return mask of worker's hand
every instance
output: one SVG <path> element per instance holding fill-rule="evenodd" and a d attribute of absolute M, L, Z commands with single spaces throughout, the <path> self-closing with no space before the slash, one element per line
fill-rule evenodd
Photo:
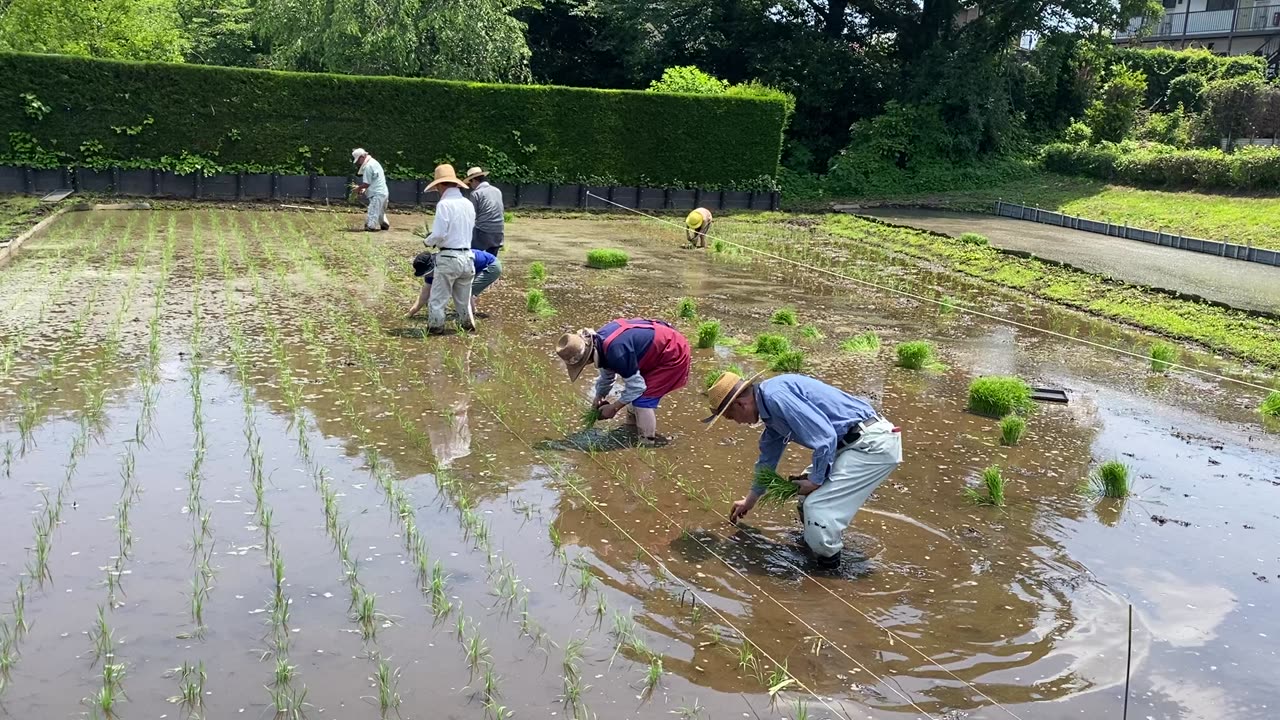
<path fill-rule="evenodd" d="M 612 419 L 617 415 L 619 408 L 613 404 L 604 404 L 599 407 L 600 419 Z"/>
<path fill-rule="evenodd" d="M 797 485 L 797 494 L 801 496 L 806 496 L 819 488 L 820 486 L 810 481 L 807 474 L 789 477 L 790 480 Z"/>
<path fill-rule="evenodd" d="M 406 318 L 412 318 L 416 313 L 418 309 L 416 305 L 410 308 L 406 313 L 404 317 Z"/>
<path fill-rule="evenodd" d="M 754 507 L 759 498 L 753 494 L 749 494 L 741 499 L 732 504 L 729 519 L 731 523 L 736 525 L 739 520 L 747 515 Z"/>
<path fill-rule="evenodd" d="M 598 408 L 608 404 L 607 396 L 603 396 L 596 397 L 593 402 L 593 407 Z"/>

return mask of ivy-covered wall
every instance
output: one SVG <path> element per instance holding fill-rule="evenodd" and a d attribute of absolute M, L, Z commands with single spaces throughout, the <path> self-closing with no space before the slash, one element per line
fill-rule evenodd
<path fill-rule="evenodd" d="M 436 163 L 449 161 L 460 170 L 481 164 L 505 181 L 754 189 L 771 189 L 776 175 L 787 111 L 783 99 L 736 96 L 701 96 L 541 86 L 510 86 L 419 79 L 274 72 L 182 64 L 121 62 L 46 55 L 0 53 L 0 163 L 48 168 L 64 166 L 154 168 L 184 172 L 262 172 L 341 175 L 352 173 L 350 149 L 363 146 L 380 159 L 392 177 L 429 177 Z"/>

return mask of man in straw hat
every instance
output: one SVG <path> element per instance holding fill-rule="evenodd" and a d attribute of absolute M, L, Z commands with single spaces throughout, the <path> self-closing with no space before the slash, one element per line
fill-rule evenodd
<path fill-rule="evenodd" d="M 742 424 L 764 424 L 756 470 L 774 470 L 790 441 L 813 450 L 811 463 L 802 475 L 790 478 L 797 486 L 800 502 L 798 509 L 806 545 L 820 564 L 837 567 L 843 547 L 842 534 L 857 511 L 902 460 L 901 430 L 877 414 L 866 400 L 858 398 L 813 378 L 796 374 L 785 374 L 757 382 L 758 375 L 746 380 L 733 373 L 725 373 L 708 391 L 712 416 L 703 421 L 714 424 L 721 416 Z M 765 490 L 758 478 L 747 495 L 732 504 L 728 520 L 735 524 L 752 510 Z"/>
<path fill-rule="evenodd" d="M 452 297 L 459 323 L 464 330 L 475 331 L 471 305 L 471 288 L 476 272 L 474 260 L 471 250 L 471 239 L 475 222 L 475 211 L 472 205 L 461 193 L 465 183 L 457 177 L 453 167 L 447 163 L 435 167 L 433 180 L 427 187 L 428 191 L 434 190 L 440 193 L 440 199 L 437 203 L 430 234 L 424 241 L 428 248 L 440 248 L 435 261 L 435 273 L 428 300 L 428 324 L 430 334 L 440 334 L 444 332 L 447 304 Z"/>
<path fill-rule="evenodd" d="M 353 161 L 361 177 L 361 182 L 356 185 L 356 192 L 369 200 L 364 230 L 372 232 L 389 230 L 390 226 L 385 213 L 389 199 L 389 191 L 382 165 L 362 148 L 357 148 L 352 151 Z"/>
<path fill-rule="evenodd" d="M 710 211 L 700 207 L 690 212 L 686 219 L 686 238 L 692 247 L 706 247 L 706 237 L 711 228 L 712 216 Z"/>
<path fill-rule="evenodd" d="M 571 381 L 576 381 L 587 364 L 594 363 L 598 369 L 594 398 L 594 403 L 603 419 L 613 418 L 623 407 L 630 406 L 627 424 L 635 426 L 643 443 L 650 445 L 657 443 L 656 410 L 662 397 L 684 386 L 688 380 L 691 362 L 691 354 L 687 339 L 669 324 L 658 320 L 618 318 L 609 322 L 596 331 L 584 329 L 575 334 L 565 334 L 558 341 L 556 352 L 565 363 Z M 618 398 L 610 403 L 607 398 L 618 376 L 624 378 L 624 387 Z"/>
<path fill-rule="evenodd" d="M 476 218 L 471 247 L 497 256 L 504 243 L 504 209 L 502 191 L 488 182 L 488 174 L 479 167 L 472 167 L 468 172 L 465 180 L 471 190 L 470 199 L 475 208 Z"/>

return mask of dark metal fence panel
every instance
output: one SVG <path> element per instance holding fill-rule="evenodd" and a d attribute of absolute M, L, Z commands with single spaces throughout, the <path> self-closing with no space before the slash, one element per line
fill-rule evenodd
<path fill-rule="evenodd" d="M 1204 240 L 1175 233 L 1131 227 L 1075 217 L 1059 213 L 1002 201 L 998 201 L 994 212 L 1000 216 L 1074 228 L 1082 231 L 1129 239 L 1187 251 L 1214 255 L 1275 266 L 1280 266 L 1280 252 L 1230 243 Z"/>

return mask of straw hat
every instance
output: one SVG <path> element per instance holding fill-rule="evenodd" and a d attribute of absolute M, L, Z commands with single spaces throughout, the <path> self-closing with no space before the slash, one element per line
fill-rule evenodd
<path fill-rule="evenodd" d="M 596 349 L 592 331 L 584 329 L 575 334 L 568 333 L 561 336 L 557 344 L 556 353 L 565 363 L 569 378 L 571 382 L 576 381 L 588 363 L 594 359 Z"/>
<path fill-rule="evenodd" d="M 741 376 L 731 372 L 725 372 L 707 391 L 710 409 L 713 414 L 702 421 L 714 425 L 742 392 L 753 384 L 765 371 L 760 371 L 745 381 Z"/>
<path fill-rule="evenodd" d="M 704 219 L 702 213 L 695 209 L 694 211 L 690 212 L 686 219 L 686 224 L 689 229 L 696 230 L 702 226 Z"/>
<path fill-rule="evenodd" d="M 434 179 L 431 183 L 427 185 L 426 189 L 431 190 L 442 184 L 452 184 L 457 187 L 462 188 L 466 187 L 465 183 L 457 177 L 455 170 L 451 164 L 441 164 L 436 167 L 434 171 Z"/>
<path fill-rule="evenodd" d="M 469 182 L 474 179 L 485 177 L 487 177 L 488 173 L 478 166 L 472 166 L 467 172 L 465 179 L 465 181 Z"/>

